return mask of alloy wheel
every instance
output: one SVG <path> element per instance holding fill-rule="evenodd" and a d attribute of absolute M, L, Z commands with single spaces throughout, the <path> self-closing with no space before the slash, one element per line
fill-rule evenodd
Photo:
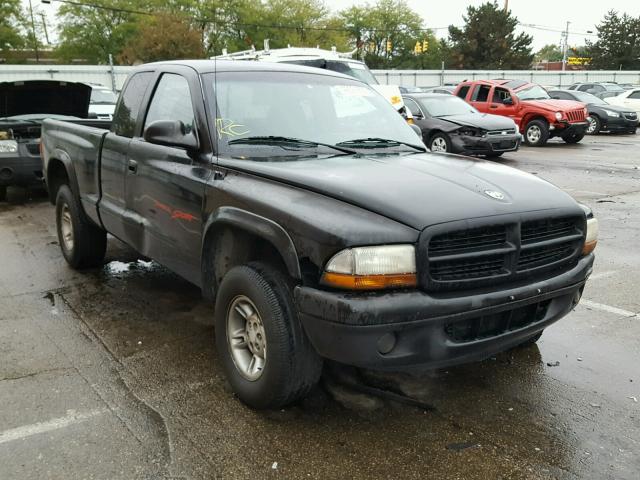
<path fill-rule="evenodd" d="M 233 299 L 227 311 L 227 340 L 232 359 L 238 371 L 246 380 L 255 381 L 261 377 L 266 363 L 266 354 L 267 346 L 265 329 L 259 311 L 253 302 L 247 297 L 242 294 Z"/>

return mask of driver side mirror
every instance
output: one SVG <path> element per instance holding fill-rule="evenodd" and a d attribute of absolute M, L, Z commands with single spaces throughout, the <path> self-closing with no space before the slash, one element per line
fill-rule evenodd
<path fill-rule="evenodd" d="M 175 120 L 159 120 L 153 122 L 145 128 L 143 135 L 144 140 L 150 143 L 161 145 L 183 148 L 189 151 L 193 151 L 199 149 L 199 142 L 193 132 L 187 132 L 185 124 L 181 121 Z"/>

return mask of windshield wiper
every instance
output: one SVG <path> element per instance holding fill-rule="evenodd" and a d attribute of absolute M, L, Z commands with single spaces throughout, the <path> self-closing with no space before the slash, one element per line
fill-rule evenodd
<path fill-rule="evenodd" d="M 229 140 L 228 145 L 239 144 L 275 145 L 280 145 L 284 144 L 292 146 L 311 147 L 324 146 L 341 152 L 347 154 L 357 154 L 356 151 L 331 144 L 308 140 L 305 140 L 292 137 L 276 136 L 253 136 L 249 137 L 246 137 Z"/>
<path fill-rule="evenodd" d="M 349 140 L 337 143 L 338 146 L 346 146 L 354 148 L 380 148 L 397 146 L 402 145 L 410 147 L 422 152 L 426 152 L 425 147 L 402 141 L 375 137 L 364 138 Z"/>

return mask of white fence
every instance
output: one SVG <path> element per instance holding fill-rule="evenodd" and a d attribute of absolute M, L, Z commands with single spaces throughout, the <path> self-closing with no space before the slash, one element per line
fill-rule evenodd
<path fill-rule="evenodd" d="M 544 86 L 554 86 L 565 87 L 576 82 L 610 82 L 640 84 L 640 71 L 535 71 L 531 70 L 523 71 L 514 71 L 488 70 L 484 71 L 460 70 L 374 70 L 373 72 L 380 83 L 387 84 L 392 84 L 404 86 L 415 86 L 424 87 L 442 85 L 449 83 L 458 83 L 464 80 L 487 79 L 494 79 L 501 78 L 523 80 L 540 84 Z"/>
<path fill-rule="evenodd" d="M 551 71 L 504 71 L 494 70 L 490 71 L 444 70 L 373 70 L 374 74 L 381 83 L 408 86 L 434 86 L 449 83 L 457 83 L 464 80 L 505 78 L 526 80 L 548 86 L 567 86 L 575 82 L 598 81 L 612 81 L 620 83 L 640 84 L 640 71 L 569 71 L 565 72 Z M 133 67 L 119 66 L 114 67 L 106 66 L 66 65 L 0 65 L 0 82 L 9 81 L 39 79 L 50 79 L 101 84 L 110 88 L 121 89 L 128 74 Z"/>

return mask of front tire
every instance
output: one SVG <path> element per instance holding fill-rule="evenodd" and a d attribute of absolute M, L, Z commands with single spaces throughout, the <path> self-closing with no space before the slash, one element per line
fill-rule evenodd
<path fill-rule="evenodd" d="M 233 268 L 224 276 L 219 288 L 215 308 L 216 345 L 223 368 L 233 390 L 242 402 L 256 409 L 280 408 L 305 396 L 319 380 L 323 362 L 309 342 L 299 321 L 293 298 L 292 284 L 286 276 L 274 268 L 261 263 L 251 263 Z"/>
<path fill-rule="evenodd" d="M 91 223 L 86 217 L 80 204 L 67 185 L 62 185 L 58 191 L 56 199 L 56 221 L 59 244 L 65 259 L 70 266 L 75 269 L 98 266 L 103 263 L 106 250 L 107 240 L 105 231 Z"/>
<path fill-rule="evenodd" d="M 594 115 L 591 118 L 589 125 L 586 131 L 586 134 L 593 135 L 600 133 L 602 127 L 602 123 L 598 116 Z"/>
<path fill-rule="evenodd" d="M 579 142 L 583 139 L 585 135 L 584 133 L 580 134 L 576 134 L 575 133 L 567 135 L 561 137 L 566 143 L 571 144 L 575 144 Z"/>
<path fill-rule="evenodd" d="M 541 120 L 531 120 L 526 126 L 524 135 L 525 143 L 530 146 L 536 147 L 545 145 L 549 137 L 549 129 L 548 125 L 545 121 Z"/>
<path fill-rule="evenodd" d="M 432 152 L 442 153 L 446 153 L 451 152 L 451 141 L 447 135 L 443 133 L 437 133 L 432 136 L 429 142 L 429 147 Z"/>

